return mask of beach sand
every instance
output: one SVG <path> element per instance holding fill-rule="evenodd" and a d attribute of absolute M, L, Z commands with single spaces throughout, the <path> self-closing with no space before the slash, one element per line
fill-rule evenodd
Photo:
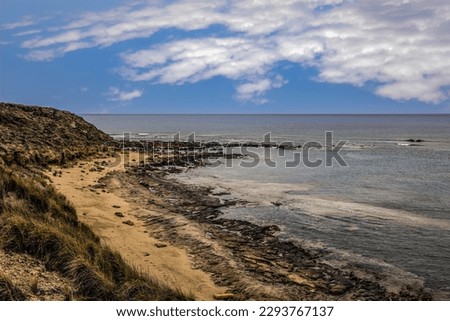
<path fill-rule="evenodd" d="M 142 221 L 136 218 L 142 210 L 137 204 L 131 203 L 121 195 L 120 182 L 112 182 L 112 188 L 98 188 L 98 181 L 111 171 L 124 171 L 123 158 L 119 165 L 113 166 L 105 166 L 103 171 L 90 171 L 90 169 L 98 167 L 99 163 L 106 162 L 111 165 L 117 160 L 113 158 L 105 158 L 82 162 L 70 168 L 53 168 L 52 172 L 56 172 L 56 176 L 50 175 L 53 184 L 58 191 L 65 195 L 75 207 L 81 221 L 91 227 L 95 233 L 101 237 L 104 242 L 123 256 L 127 262 L 139 270 L 147 273 L 170 286 L 180 288 L 184 293 L 191 294 L 198 300 L 212 300 L 214 296 L 225 293 L 227 288 L 216 286 L 212 280 L 210 275 L 198 269 L 193 268 L 191 259 L 184 249 L 163 242 L 151 236 L 147 228 Z M 130 159 L 138 158 L 137 154 L 130 153 Z"/>

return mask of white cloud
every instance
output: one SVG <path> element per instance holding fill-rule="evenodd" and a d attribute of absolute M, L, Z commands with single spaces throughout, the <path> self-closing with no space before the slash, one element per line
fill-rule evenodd
<path fill-rule="evenodd" d="M 267 102 L 267 99 L 263 98 L 263 95 L 268 91 L 274 88 L 279 88 L 287 82 L 279 75 L 271 79 L 261 79 L 254 82 L 249 82 L 242 84 L 237 87 L 236 94 L 236 99 L 245 101 L 250 100 L 258 104 L 262 104 Z"/>
<path fill-rule="evenodd" d="M 334 83 L 348 83 L 359 87 L 369 82 L 375 85 L 375 94 L 397 100 L 415 99 L 429 103 L 438 103 L 449 99 L 450 72 L 450 5 L 447 0 L 416 0 L 406 1 L 384 0 L 377 1 L 367 0 L 354 1 L 348 0 L 268 0 L 262 1 L 176 0 L 169 2 L 154 0 L 143 0 L 129 3 L 107 11 L 87 13 L 50 33 L 46 31 L 31 35 L 21 43 L 29 51 L 26 57 L 32 60 L 52 60 L 69 52 L 87 48 L 109 46 L 125 40 L 150 37 L 157 31 L 168 28 L 175 28 L 187 31 L 205 29 L 213 25 L 223 25 L 229 30 L 229 34 L 218 36 L 206 31 L 203 36 L 187 32 L 185 38 L 154 45 L 146 49 L 122 53 L 120 73 L 126 80 L 173 84 L 195 82 L 220 76 L 235 80 L 237 84 L 236 99 L 264 102 L 263 94 L 272 89 L 282 86 L 273 76 L 278 62 L 287 61 L 317 68 L 318 72 L 317 80 Z M 28 18 L 16 24 L 8 24 L 9 28 L 26 24 L 32 19 Z"/>
<path fill-rule="evenodd" d="M 41 30 L 37 29 L 33 29 L 29 30 L 15 33 L 15 34 L 13 35 L 19 37 L 32 35 L 37 34 L 41 32 Z"/>
<path fill-rule="evenodd" d="M 119 90 L 117 87 L 110 87 L 106 95 L 109 96 L 109 100 L 114 101 L 127 102 L 133 100 L 133 99 L 141 97 L 143 93 L 143 90 L 140 90 L 124 91 Z"/>
<path fill-rule="evenodd" d="M 31 17 L 24 17 L 23 19 L 17 22 L 10 23 L 6 23 L 1 25 L 0 28 L 6 30 L 13 30 L 15 29 L 27 27 L 35 24 L 39 21 L 38 20 Z"/>
<path fill-rule="evenodd" d="M 263 40 L 259 42 L 238 38 L 203 38 L 201 39 L 190 39 L 171 42 L 155 48 L 122 55 L 122 59 L 128 68 L 123 69 L 122 73 L 126 78 L 136 81 L 156 79 L 160 83 L 180 84 L 186 82 L 194 82 L 218 76 L 224 76 L 231 79 L 240 79 L 243 75 L 248 76 L 264 75 L 272 64 L 276 62 L 277 56 L 273 51 L 273 44 Z"/>

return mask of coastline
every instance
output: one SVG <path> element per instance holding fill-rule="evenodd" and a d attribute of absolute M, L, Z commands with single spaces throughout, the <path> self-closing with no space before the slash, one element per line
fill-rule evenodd
<path fill-rule="evenodd" d="M 215 295 L 222 294 L 227 289 L 215 285 L 207 274 L 199 270 L 192 269 L 190 259 L 182 248 L 168 245 L 155 238 L 139 218 L 145 210 L 124 194 L 122 182 L 116 179 L 109 180 L 107 184 L 103 183 L 105 176 L 115 171 L 114 175 L 118 175 L 124 171 L 123 157 L 118 166 L 111 167 L 107 165 L 114 162 L 115 158 L 98 158 L 87 161 L 82 161 L 68 168 L 57 167 L 52 169 L 52 173 L 59 173 L 55 176 L 50 176 L 55 188 L 71 201 L 79 214 L 80 221 L 88 225 L 109 246 L 120 253 L 128 263 L 140 271 L 153 276 L 161 282 L 192 296 L 198 300 L 213 300 Z M 102 170 L 92 170 L 97 168 Z"/>
<path fill-rule="evenodd" d="M 81 218 L 130 262 L 140 269 L 149 271 L 160 279 L 190 292 L 198 299 L 220 298 L 238 300 L 428 300 L 432 297 L 420 286 L 398 290 L 389 289 L 376 281 L 376 275 L 363 276 L 321 263 L 320 259 L 323 253 L 302 247 L 290 241 L 282 241 L 277 236 L 278 226 L 260 226 L 245 221 L 220 218 L 220 208 L 234 205 L 234 201 L 221 201 L 209 188 L 185 184 L 166 175 L 192 166 L 191 161 L 171 159 L 179 168 L 165 166 L 160 154 L 150 162 L 142 162 L 150 155 L 139 154 L 133 151 L 122 158 L 119 167 L 102 166 L 105 170 L 86 173 L 86 169 L 94 163 L 100 164 L 105 160 L 94 160 L 88 164 L 64 169 L 62 177 L 54 180 L 61 192 L 70 198 L 75 198 L 74 191 L 97 198 L 106 196 L 108 205 L 103 214 L 93 210 L 99 205 L 93 204 L 89 212 L 75 201 L 75 207 L 86 214 Z M 174 250 L 178 253 L 170 266 L 184 266 L 184 273 L 173 269 L 162 263 L 166 261 L 163 251 Z M 82 174 L 84 179 L 90 175 L 89 179 L 76 188 L 69 180 Z M 127 214 L 122 218 L 115 217 L 111 203 L 118 203 L 120 198 L 121 208 L 116 210 Z M 137 244 L 136 235 L 140 235 L 141 246 L 131 248 L 126 243 Z M 149 258 L 154 258 L 162 264 L 151 262 Z M 133 227 L 122 223 L 131 220 Z M 117 229 L 125 231 L 111 232 Z M 161 244 L 161 248 L 154 245 Z"/>
<path fill-rule="evenodd" d="M 3 132 L 0 149 L 0 188 L 0 226 L 2 231 L 0 263 L 27 261 L 38 273 L 41 268 L 56 272 L 54 281 L 66 299 L 141 300 L 187 299 L 212 300 L 431 300 L 431 296 L 420 282 L 392 289 L 381 283 L 376 272 L 364 275 L 324 263 L 322 251 L 279 238 L 279 227 L 275 225 L 266 226 L 222 216 L 222 209 L 239 204 L 243 199 L 224 197 L 204 184 L 186 184 L 170 175 L 197 168 L 212 159 L 222 162 L 232 158 L 242 158 L 244 154 L 227 154 L 212 142 L 206 147 L 194 142 L 184 142 L 116 141 L 76 115 L 54 109 L 2 103 L 0 123 Z M 7 274 L 3 278 L 0 290 L 14 290 L 17 295 L 6 295 L 5 299 L 45 299 L 37 290 L 41 279 L 29 280 L 31 287 Z M 299 148 L 295 146 L 258 146 L 266 148 Z M 57 124 L 55 130 L 49 130 L 53 122 Z M 63 284 L 57 280 L 57 276 L 64 277 Z"/>

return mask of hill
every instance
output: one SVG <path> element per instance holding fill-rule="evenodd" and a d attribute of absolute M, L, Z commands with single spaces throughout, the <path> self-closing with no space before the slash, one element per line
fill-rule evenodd
<path fill-rule="evenodd" d="M 0 158 L 8 165 L 15 164 L 24 166 L 30 163 L 41 165 L 57 164 L 94 154 L 99 151 L 105 146 L 112 143 L 112 138 L 85 121 L 80 117 L 69 112 L 47 107 L 28 106 L 6 103 L 0 103 L 0 154 Z"/>

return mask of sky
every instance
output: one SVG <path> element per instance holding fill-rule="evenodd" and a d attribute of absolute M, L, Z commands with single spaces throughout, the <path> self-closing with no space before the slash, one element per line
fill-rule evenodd
<path fill-rule="evenodd" d="M 446 0 L 240 0 L 175 0 L 75 1 L 53 0 L 0 0 L 0 101 L 55 107 L 78 113 L 396 113 L 450 113 L 450 2 Z"/>

